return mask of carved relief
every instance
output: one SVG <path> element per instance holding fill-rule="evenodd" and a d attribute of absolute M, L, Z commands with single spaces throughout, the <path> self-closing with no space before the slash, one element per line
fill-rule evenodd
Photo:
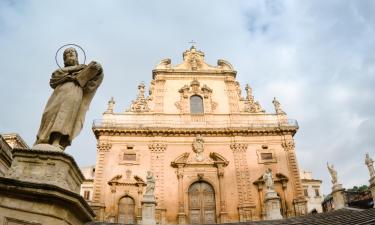
<path fill-rule="evenodd" d="M 138 86 L 138 94 L 136 100 L 132 101 L 132 103 L 129 111 L 134 112 L 149 112 L 150 110 L 149 106 L 148 105 L 148 101 L 145 97 L 145 86 L 143 82 L 139 85 Z"/>
<path fill-rule="evenodd" d="M 245 88 L 246 92 L 246 98 L 244 101 L 244 110 L 245 112 L 256 113 L 264 113 L 265 111 L 261 106 L 259 102 L 257 101 L 255 101 L 254 96 L 253 96 L 251 87 L 250 87 L 248 83 Z"/>

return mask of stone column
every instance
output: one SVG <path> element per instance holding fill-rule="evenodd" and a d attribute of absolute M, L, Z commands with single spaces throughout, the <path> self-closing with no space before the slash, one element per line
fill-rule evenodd
<path fill-rule="evenodd" d="M 178 185 L 178 223 L 180 224 L 184 224 L 186 223 L 185 216 L 184 203 L 183 180 L 183 165 L 178 165 L 177 171 Z"/>
<path fill-rule="evenodd" d="M 224 171 L 223 166 L 222 164 L 217 164 L 218 172 L 219 187 L 220 199 L 220 223 L 225 223 L 227 222 L 227 218 L 226 205 L 225 197 L 224 193 L 225 193 L 223 182 Z"/>
<path fill-rule="evenodd" d="M 372 195 L 373 201 L 374 202 L 375 202 L 375 170 L 373 164 L 374 162 L 370 157 L 368 153 L 366 155 L 365 163 L 367 166 L 369 171 L 370 177 L 369 183 L 370 183 L 369 189 L 370 189 Z M 375 208 L 375 204 L 374 203 L 374 208 Z"/>

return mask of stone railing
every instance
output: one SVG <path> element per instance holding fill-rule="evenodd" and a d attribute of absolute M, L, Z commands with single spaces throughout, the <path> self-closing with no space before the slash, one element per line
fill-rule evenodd
<path fill-rule="evenodd" d="M 202 114 L 198 115 L 187 114 L 183 115 L 179 114 L 159 114 L 137 115 L 132 115 L 123 114 L 119 115 L 112 115 L 98 120 L 94 120 L 93 125 L 93 129 L 110 128 L 150 128 L 154 127 L 167 128 L 238 128 L 252 128 L 275 127 L 292 127 L 298 130 L 298 125 L 297 121 L 293 119 L 279 118 L 275 115 L 251 115 L 253 116 L 239 114 L 235 115 L 231 114 L 209 115 Z"/>

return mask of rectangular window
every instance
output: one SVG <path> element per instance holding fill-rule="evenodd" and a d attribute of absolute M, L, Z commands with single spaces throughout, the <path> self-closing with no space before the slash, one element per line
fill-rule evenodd
<path fill-rule="evenodd" d="M 304 189 L 304 194 L 307 198 L 308 195 L 308 193 L 307 189 Z"/>
<path fill-rule="evenodd" d="M 315 189 L 315 195 L 318 197 L 320 197 L 319 189 Z"/>
<path fill-rule="evenodd" d="M 272 153 L 261 153 L 261 159 L 264 160 L 272 160 L 273 158 Z"/>
<path fill-rule="evenodd" d="M 136 154 L 134 153 L 124 153 L 123 158 L 124 161 L 136 161 Z"/>
<path fill-rule="evenodd" d="M 84 196 L 83 196 L 85 200 L 89 200 L 90 198 L 90 191 L 85 190 L 84 192 Z"/>

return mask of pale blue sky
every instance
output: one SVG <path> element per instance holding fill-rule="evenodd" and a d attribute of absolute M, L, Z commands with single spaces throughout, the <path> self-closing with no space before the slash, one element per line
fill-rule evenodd
<path fill-rule="evenodd" d="M 375 13 L 375 1 L 368 0 L 354 1 L 331 0 L 291 1 L 287 0 L 231 1 L 134 1 L 17 1 L 1 0 L 0 5 L 0 91 L 1 97 L 0 132 L 18 132 L 31 146 L 38 129 L 42 112 L 45 104 L 52 91 L 48 84 L 51 73 L 57 67 L 54 60 L 55 50 L 65 43 L 78 43 L 86 50 L 88 61 L 95 59 L 103 64 L 105 72 L 104 81 L 93 101 L 81 134 L 67 150 L 81 166 L 94 164 L 96 159 L 96 143 L 91 128 L 92 121 L 101 117 L 109 98 L 114 95 L 116 102 L 115 112 L 124 111 L 135 97 L 138 83 L 145 80 L 147 87 L 151 79 L 151 70 L 161 59 L 171 58 L 174 65 L 182 60 L 181 53 L 189 47 L 188 42 L 193 39 L 197 42 L 197 47 L 206 53 L 207 63 L 215 64 L 217 59 L 222 58 L 230 61 L 238 72 L 238 78 L 243 88 L 247 82 L 252 86 L 255 97 L 268 112 L 273 112 L 272 99 L 276 95 L 290 118 L 298 119 L 300 129 L 296 136 L 296 147 L 300 168 L 313 171 L 315 178 L 324 180 L 324 193 L 330 192 L 330 181 L 326 166 L 327 161 L 334 164 L 338 171 L 340 181 L 347 187 L 355 185 L 368 184 L 368 174 L 363 155 L 368 152 L 375 158 L 375 141 L 373 137 L 375 128 L 374 108 L 375 86 Z"/>

